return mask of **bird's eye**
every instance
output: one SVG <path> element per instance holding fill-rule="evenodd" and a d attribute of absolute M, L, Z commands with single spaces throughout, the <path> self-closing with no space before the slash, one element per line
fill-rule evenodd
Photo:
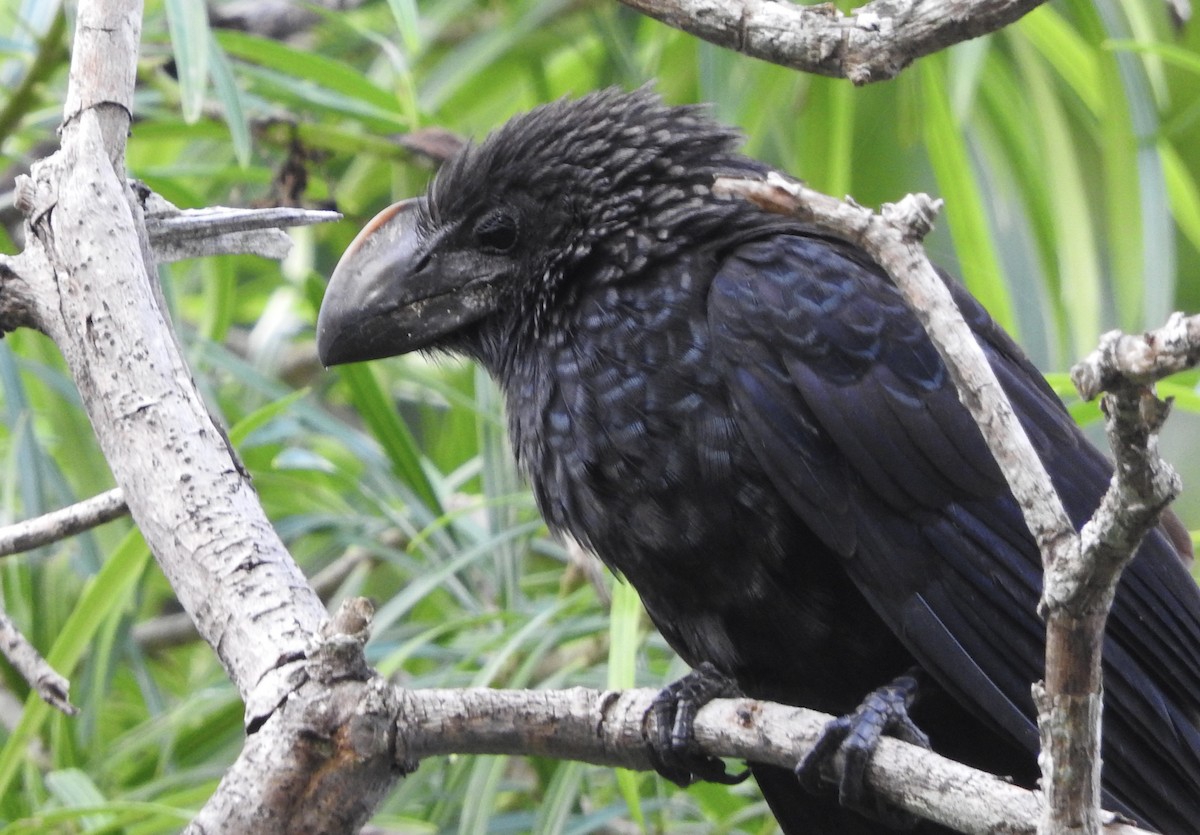
<path fill-rule="evenodd" d="M 477 241 L 484 247 L 499 252 L 509 251 L 517 242 L 518 228 L 516 217 L 511 211 L 504 209 L 497 209 L 486 214 L 476 225 L 474 230 Z"/>

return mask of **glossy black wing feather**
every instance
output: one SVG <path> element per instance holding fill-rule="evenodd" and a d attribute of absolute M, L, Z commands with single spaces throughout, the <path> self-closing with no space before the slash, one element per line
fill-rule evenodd
<path fill-rule="evenodd" d="M 726 259 L 709 292 L 709 315 L 719 365 L 727 381 L 739 426 L 777 488 L 811 529 L 841 557 L 845 570 L 882 618 L 942 686 L 983 721 L 1034 753 L 1038 744 L 1029 684 L 1043 675 L 1044 629 L 1035 612 L 1041 586 L 1040 557 L 997 467 L 920 325 L 882 272 L 843 245 L 797 235 L 780 235 L 743 245 Z M 1200 592 L 1165 537 L 1156 530 L 1146 541 L 1122 582 L 1106 637 L 1105 782 L 1108 803 L 1168 832 L 1200 832 Z M 1110 466 L 1079 432 L 1036 369 L 968 294 L 950 285 L 1076 524 L 1090 516 L 1110 479 Z"/>

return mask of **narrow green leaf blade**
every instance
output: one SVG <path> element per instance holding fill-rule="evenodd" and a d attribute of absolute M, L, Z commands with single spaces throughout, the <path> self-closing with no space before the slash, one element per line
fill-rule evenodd
<path fill-rule="evenodd" d="M 227 57 L 215 39 L 209 38 L 209 58 L 215 91 L 224 111 L 226 123 L 230 132 L 234 152 L 240 166 L 244 168 L 250 165 L 252 146 L 250 127 L 242 104 L 241 95 L 236 83 Z"/>
<path fill-rule="evenodd" d="M 1174 219 L 1180 230 L 1196 249 L 1200 251 L 1200 189 L 1194 176 L 1173 145 L 1164 139 L 1158 143 L 1158 150 L 1163 167 Z"/>
<path fill-rule="evenodd" d="M 421 38 L 419 28 L 419 14 L 415 0 L 388 0 L 388 5 L 391 10 L 401 36 L 401 40 L 408 55 L 413 56 L 420 52 L 421 44 Z"/>
<path fill-rule="evenodd" d="M 608 664 L 608 688 L 614 690 L 630 688 L 635 685 L 635 668 L 637 652 L 640 642 L 640 625 L 642 606 L 639 596 L 628 582 L 616 582 L 613 587 L 613 594 L 610 612 L 610 644 Z M 640 826 L 645 827 L 645 815 L 641 805 L 637 773 L 626 769 L 617 769 L 615 774 L 619 790 L 629 809 L 630 814 Z"/>
<path fill-rule="evenodd" d="M 48 663 L 62 675 L 70 675 L 106 618 L 113 612 L 125 606 L 149 560 L 150 552 L 137 529 L 128 533 L 97 574 L 89 580 L 79 600 L 47 656 Z M 50 716 L 51 708 L 32 692 L 27 699 L 20 721 L 0 751 L 0 796 L 7 795 L 16 774 L 28 755 L 28 746 Z"/>
<path fill-rule="evenodd" d="M 925 141 L 938 185 L 946 204 L 945 213 L 962 269 L 964 283 L 1001 325 L 1012 334 L 1017 330 L 1012 301 L 1005 283 L 990 230 L 983 197 L 975 176 L 961 126 L 955 119 L 951 110 L 944 74 L 944 64 L 932 57 L 921 60 L 921 78 L 924 93 Z"/>
<path fill-rule="evenodd" d="M 418 499 L 424 503 L 434 515 L 442 515 L 441 504 L 421 464 L 421 457 L 415 438 L 399 416 L 378 380 L 372 366 L 360 363 L 343 366 L 340 374 L 349 388 L 351 401 L 392 463 L 394 471 L 409 487 Z"/>
<path fill-rule="evenodd" d="M 169 31 L 174 51 L 184 119 L 190 124 L 196 121 L 201 117 L 209 71 L 209 41 L 211 37 L 205 5 L 201 0 L 165 0 Z"/>
<path fill-rule="evenodd" d="M 268 403 L 238 421 L 228 432 L 230 442 L 236 447 L 240 446 L 253 431 L 264 425 L 274 418 L 289 412 L 295 403 L 309 394 L 309 388 L 303 388 L 295 391 L 286 396 Z"/>
<path fill-rule="evenodd" d="M 223 30 L 217 34 L 217 40 L 229 55 L 263 68 L 273 70 L 293 79 L 303 79 L 341 96 L 350 98 L 381 111 L 395 113 L 398 102 L 393 94 L 380 88 L 348 64 L 309 51 L 297 49 L 273 40 L 231 30 Z"/>

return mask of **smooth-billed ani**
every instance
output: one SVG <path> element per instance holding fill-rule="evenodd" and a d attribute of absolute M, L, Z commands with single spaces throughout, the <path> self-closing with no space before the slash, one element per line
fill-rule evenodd
<path fill-rule="evenodd" d="M 586 544 L 637 588 L 654 623 L 688 664 L 711 663 L 749 695 L 845 715 L 869 692 L 915 667 L 926 682 L 911 715 L 941 753 L 1032 785 L 1038 740 L 1029 684 L 1042 676 L 1044 628 L 1036 612 L 1041 582 L 1040 556 L 1004 480 L 928 338 L 882 270 L 858 249 L 746 202 L 713 194 L 715 176 L 763 178 L 769 168 L 737 153 L 737 133 L 713 123 L 696 107 L 667 107 L 646 91 L 606 92 L 548 105 L 516 118 L 443 166 L 426 196 L 395 205 L 377 217 L 348 250 L 332 279 L 318 322 L 318 348 L 326 365 L 428 349 L 467 355 L 485 366 L 505 392 L 512 443 L 550 527 Z M 1200 832 L 1200 595 L 1184 564 L 1181 545 L 1160 529 L 1151 533 L 1122 580 L 1105 642 L 1104 803 L 1166 833 Z M 1110 479 L 1110 464 L 1082 436 L 1037 370 L 964 289 L 948 283 L 1077 525 L 1091 514 Z M 785 831 L 842 835 L 883 831 L 880 824 L 802 790 L 785 769 L 753 768 Z"/>

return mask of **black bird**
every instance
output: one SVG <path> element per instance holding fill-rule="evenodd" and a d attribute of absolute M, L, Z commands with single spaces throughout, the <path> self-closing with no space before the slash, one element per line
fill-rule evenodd
<path fill-rule="evenodd" d="M 743 201 L 713 194 L 716 176 L 763 178 L 768 166 L 737 154 L 738 136 L 693 107 L 666 107 L 647 90 L 597 93 L 521 115 L 444 165 L 426 195 L 383 211 L 354 241 L 334 273 L 318 320 L 318 350 L 326 366 L 424 349 L 464 354 L 482 363 L 505 391 L 512 443 L 549 525 L 585 543 L 637 588 L 655 625 L 689 665 L 711 664 L 749 695 L 846 715 L 868 694 L 913 669 L 923 684 L 912 715 L 936 751 L 1030 785 L 1036 778 L 1037 735 L 1029 684 L 1043 675 L 1043 625 L 1035 612 L 1041 585 L 1040 557 L 1012 496 L 929 340 L 883 271 L 860 250 Z M 1184 564 L 1187 546 L 1169 524 L 1150 534 L 1122 580 L 1105 642 L 1104 803 L 1163 833 L 1200 833 L 1200 595 Z M 964 289 L 947 281 L 1078 526 L 1091 514 L 1110 479 L 1111 466 L 1081 434 L 1032 363 Z M 884 831 L 882 824 L 801 789 L 787 770 L 751 766 L 786 832 L 854 834 Z"/>

